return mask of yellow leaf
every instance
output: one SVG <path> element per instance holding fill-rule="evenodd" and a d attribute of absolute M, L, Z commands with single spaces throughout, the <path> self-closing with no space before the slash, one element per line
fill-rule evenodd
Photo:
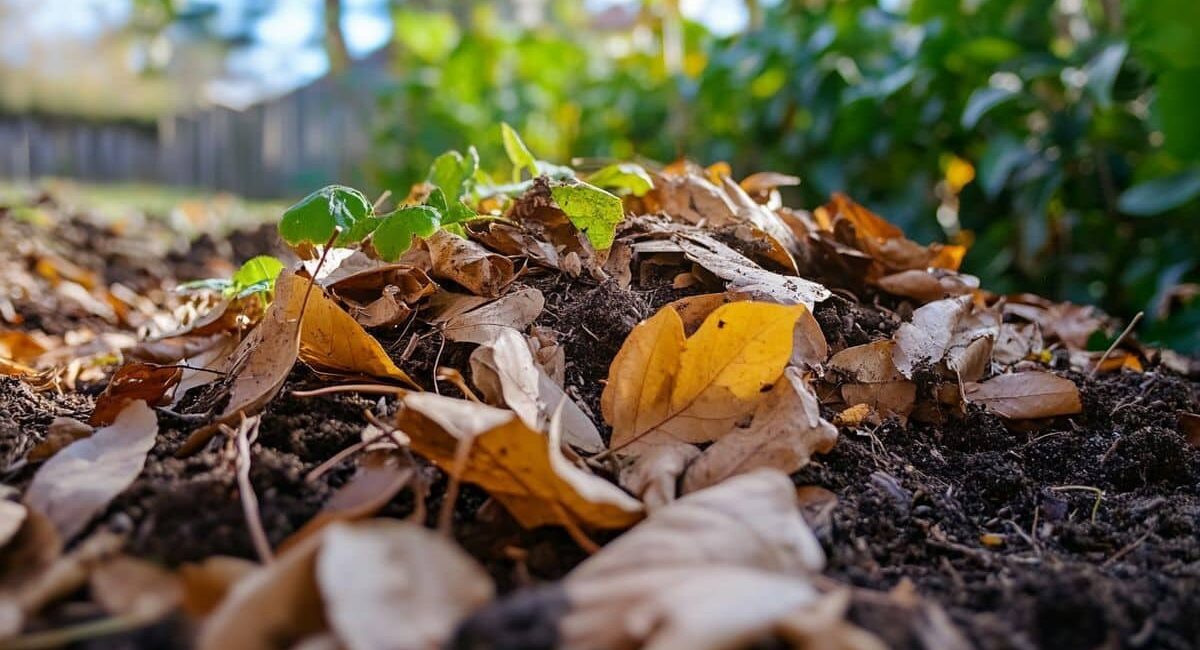
<path fill-rule="evenodd" d="M 602 400 L 603 415 L 613 427 L 612 448 L 630 453 L 668 439 L 697 443 L 711 441 L 729 431 L 736 421 L 750 414 L 764 393 L 779 378 L 791 355 L 794 325 L 806 308 L 802 305 L 787 306 L 756 302 L 739 302 L 723 305 L 710 314 L 692 337 L 685 339 L 682 320 L 673 309 L 667 308 L 633 330 L 612 364 Z"/>
<path fill-rule="evenodd" d="M 559 422 L 552 422 L 549 436 L 530 429 L 515 413 L 485 405 L 428 393 L 411 393 L 402 398 L 403 407 L 398 414 L 398 427 L 410 436 L 412 449 L 446 471 L 485 489 L 505 507 L 521 525 L 529 528 L 552 524 L 610 529 L 626 528 L 642 518 L 642 505 L 616 486 L 574 465 L 563 456 L 558 435 Z M 465 463 L 456 463 L 456 454 L 461 444 L 471 445 Z"/>
<path fill-rule="evenodd" d="M 361 375 L 401 381 L 417 387 L 415 382 L 392 361 L 381 344 L 319 287 L 313 286 L 300 330 L 300 359 L 319 373 L 339 375 Z M 293 275 L 291 282 L 308 282 Z M 301 287 L 299 293 L 303 295 L 305 287 Z"/>

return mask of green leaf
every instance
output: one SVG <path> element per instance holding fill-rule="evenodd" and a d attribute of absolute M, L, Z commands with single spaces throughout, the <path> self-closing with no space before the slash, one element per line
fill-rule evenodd
<path fill-rule="evenodd" d="M 1095 56 L 1086 66 L 1087 80 L 1086 86 L 1102 108 L 1108 108 L 1112 103 L 1112 88 L 1128 52 L 1128 45 L 1123 42 L 1108 45 Z"/>
<path fill-rule="evenodd" d="M 325 245 L 333 235 L 335 227 L 343 229 L 335 243 L 342 246 L 363 240 L 377 225 L 372 205 L 361 192 L 345 186 L 331 185 L 314 192 L 286 210 L 280 222 L 279 231 L 284 241 L 294 246 L 301 244 Z"/>
<path fill-rule="evenodd" d="M 227 292 L 233 285 L 232 280 L 217 278 L 210 278 L 179 283 L 174 290 L 181 293 L 200 291 L 212 291 Z"/>
<path fill-rule="evenodd" d="M 382 218 L 372 237 L 372 243 L 376 251 L 383 260 L 394 263 L 411 245 L 414 236 L 427 237 L 433 234 L 441 225 L 441 216 L 438 210 L 430 206 L 406 206 Z"/>
<path fill-rule="evenodd" d="M 1118 207 L 1124 213 L 1136 216 L 1153 216 L 1181 206 L 1200 196 L 1200 168 L 1194 168 L 1176 174 L 1140 183 L 1124 191 L 1118 201 Z"/>
<path fill-rule="evenodd" d="M 1028 159 L 1029 153 L 1025 148 L 1020 140 L 1010 134 L 1005 133 L 993 139 L 988 145 L 979 163 L 979 178 L 981 187 L 989 198 L 994 199 L 1002 189 L 1013 171 L 1024 161 Z"/>
<path fill-rule="evenodd" d="M 569 219 L 588 239 L 596 250 L 604 250 L 610 247 L 613 241 L 616 227 L 624 217 L 623 205 L 620 198 L 595 186 L 581 182 L 570 184 L 561 184 L 551 187 L 552 197 Z"/>
<path fill-rule="evenodd" d="M 653 181 L 644 168 L 639 165 L 630 163 L 618 163 L 603 168 L 590 175 L 587 179 L 589 183 L 598 187 L 618 189 L 627 191 L 635 196 L 644 196 L 653 186 Z"/>
<path fill-rule="evenodd" d="M 273 290 L 275 280 L 284 267 L 283 263 L 274 257 L 267 255 L 261 255 L 253 258 L 244 263 L 232 277 L 232 289 L 238 292 L 244 292 L 247 288 L 263 285 L 266 291 Z"/>
<path fill-rule="evenodd" d="M 1131 38 L 1139 54 L 1145 61 L 1162 69 L 1183 68 L 1200 66 L 1200 40 L 1196 36 L 1196 26 L 1200 24 L 1200 3 L 1195 0 L 1126 0 L 1123 14 L 1129 20 Z"/>
<path fill-rule="evenodd" d="M 449 199 L 456 199 L 465 193 L 478 168 L 479 162 L 478 153 L 472 145 L 465 157 L 457 151 L 448 151 L 437 157 L 432 164 L 426 180 L 430 183 L 441 188 Z"/>
<path fill-rule="evenodd" d="M 501 132 L 503 144 L 506 154 L 514 167 L 514 181 L 519 180 L 520 171 L 528 168 L 532 176 L 539 175 L 538 165 L 536 159 L 513 128 L 506 123 L 501 122 Z"/>
<path fill-rule="evenodd" d="M 1183 160 L 1200 160 L 1200 121 L 1197 107 L 1200 106 L 1200 67 L 1170 71 L 1159 75 L 1157 93 L 1153 109 L 1161 121 L 1165 149 Z"/>
<path fill-rule="evenodd" d="M 463 222 L 473 219 L 478 216 L 475 210 L 466 205 L 463 201 L 459 200 L 450 203 L 447 210 L 443 213 L 443 217 L 442 221 L 443 225 L 457 224 Z"/>
<path fill-rule="evenodd" d="M 986 87 L 975 90 L 969 97 L 962 116 L 962 124 L 964 128 L 973 129 L 986 114 L 996 107 L 1017 97 L 1018 93 L 1007 89 L 992 87 Z"/>

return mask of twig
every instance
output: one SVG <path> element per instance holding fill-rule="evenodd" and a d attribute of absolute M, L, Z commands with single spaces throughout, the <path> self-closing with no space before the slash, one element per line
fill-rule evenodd
<path fill-rule="evenodd" d="M 1113 351 L 1140 321 L 1144 317 L 1144 312 L 1139 311 L 1131 320 L 1127 326 L 1113 342 L 1095 365 L 1089 374 L 1089 379 L 1094 378 L 1100 368 Z"/>
<path fill-rule="evenodd" d="M 305 481 L 311 483 L 316 481 L 333 467 L 362 451 L 367 445 L 375 441 L 371 440 L 362 440 L 336 453 L 335 455 L 328 459 L 306 474 Z"/>
<path fill-rule="evenodd" d="M 445 335 L 439 330 L 437 330 L 441 337 L 438 351 L 433 364 L 433 375 L 432 380 L 435 391 L 436 394 L 440 395 L 440 389 L 438 384 L 437 371 L 438 366 L 445 347 L 446 339 Z"/>
<path fill-rule="evenodd" d="M 453 514 L 461 484 L 461 476 L 465 469 L 474 440 L 473 436 L 459 439 L 457 446 L 452 470 L 449 474 L 447 489 L 440 508 L 437 524 L 438 533 L 450 537 Z"/>
<path fill-rule="evenodd" d="M 392 195 L 392 190 L 384 190 L 381 195 L 377 198 L 372 207 L 372 211 L 378 211 L 386 200 Z"/>
<path fill-rule="evenodd" d="M 1140 536 L 1132 542 L 1123 547 L 1101 564 L 1101 567 L 1107 568 L 1131 552 L 1146 540 L 1152 532 L 1153 528 L 1149 528 Z"/>
<path fill-rule="evenodd" d="M 193 366 L 183 363 L 179 364 L 157 365 L 156 368 L 163 369 L 184 369 L 215 374 L 223 376 L 228 376 L 228 372 L 207 368 Z"/>
<path fill-rule="evenodd" d="M 273 562 L 273 554 L 262 523 L 257 499 L 250 478 L 250 467 L 251 463 L 250 444 L 251 430 L 256 438 L 260 420 L 257 416 L 249 418 L 243 418 L 236 431 L 229 431 L 227 427 L 221 426 L 229 433 L 233 435 L 237 449 L 236 464 L 239 493 L 250 535 L 257 554 L 264 564 Z"/>
<path fill-rule="evenodd" d="M 314 269 L 306 290 L 301 306 L 299 318 L 301 325 L 305 314 L 307 305 L 312 291 L 315 284 L 316 277 L 319 273 L 326 259 L 328 253 L 336 239 L 340 234 L 342 230 L 340 226 L 335 226 L 332 234 L 323 249 L 317 265 Z"/>
<path fill-rule="evenodd" d="M 306 398 L 333 394 L 353 392 L 384 395 L 401 396 L 409 392 L 408 389 L 386 384 L 349 384 L 338 386 L 328 386 L 306 391 L 294 391 L 290 393 L 295 397 Z"/>
<path fill-rule="evenodd" d="M 1095 524 L 1099 506 L 1104 496 L 1104 491 L 1099 488 L 1093 486 L 1077 485 L 1066 485 L 1062 486 L 1053 486 L 1049 487 L 1050 490 L 1061 491 L 1086 491 L 1096 493 L 1096 499 L 1092 508 L 1091 515 L 1091 523 Z"/>

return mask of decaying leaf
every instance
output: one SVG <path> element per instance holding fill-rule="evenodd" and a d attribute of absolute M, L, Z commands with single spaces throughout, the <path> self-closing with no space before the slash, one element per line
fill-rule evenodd
<path fill-rule="evenodd" d="M 1084 350 L 1091 335 L 1107 325 L 1107 317 L 1093 306 L 1084 306 L 1067 303 L 1052 303 L 1039 297 L 1022 294 L 1018 296 L 1010 296 L 1010 301 L 1005 304 L 1004 312 L 1039 325 L 1042 333 L 1047 339 L 1057 339 L 1070 348 Z"/>
<path fill-rule="evenodd" d="M 806 465 L 814 452 L 825 453 L 832 449 L 837 439 L 837 429 L 820 417 L 819 402 L 796 368 L 788 368 L 756 409 L 754 418 L 748 427 L 735 429 L 717 440 L 688 468 L 683 481 L 683 492 L 688 493 L 716 484 L 733 476 L 765 467 L 776 469 L 791 474 Z"/>
<path fill-rule="evenodd" d="M 198 563 L 186 563 L 179 567 L 178 576 L 182 591 L 181 604 L 183 610 L 193 617 L 200 618 L 207 616 L 216 610 L 233 586 L 259 568 L 257 563 L 242 558 L 214 555 Z"/>
<path fill-rule="evenodd" d="M 556 409 L 562 408 L 562 437 L 565 442 L 584 452 L 597 453 L 605 448 L 599 432 L 584 412 L 535 361 L 525 337 L 513 329 L 505 328 L 500 330 L 495 338 L 479 346 L 470 356 L 473 381 L 490 404 L 506 406 L 517 414 L 529 429 L 545 432 Z"/>
<path fill-rule="evenodd" d="M 676 486 L 678 480 L 690 463 L 703 453 L 696 445 L 674 440 L 669 440 L 649 447 L 628 466 L 622 469 L 619 478 L 621 485 L 640 498 L 649 512 L 675 500 L 677 491 Z"/>
<path fill-rule="evenodd" d="M 888 275 L 879 279 L 877 283 L 881 289 L 898 296 L 912 298 L 921 302 L 929 302 L 946 298 L 970 294 L 979 288 L 979 279 L 972 276 L 942 269 L 930 268 L 932 269 L 911 269 Z"/>
<path fill-rule="evenodd" d="M 459 478 L 482 487 L 505 506 L 517 521 L 528 528 L 549 524 L 576 524 L 598 528 L 625 528 L 642 517 L 641 504 L 614 485 L 570 463 L 561 452 L 557 428 L 552 425 L 548 436 L 530 429 L 512 412 L 481 404 L 425 393 L 411 393 L 400 399 L 403 407 L 398 414 L 398 427 L 411 436 L 413 450 L 431 460 L 446 472 L 454 472 L 456 452 L 460 444 L 470 441 L 470 453 Z"/>
<path fill-rule="evenodd" d="M 46 460 L 68 445 L 76 441 L 91 436 L 95 429 L 90 425 L 68 417 L 56 417 L 48 427 L 45 439 L 33 447 L 26 455 L 26 459 L 32 462 L 36 462 Z"/>
<path fill-rule="evenodd" d="M 481 344 L 494 339 L 504 330 L 524 331 L 542 312 L 545 302 L 543 294 L 538 289 L 528 288 L 512 292 L 498 299 L 475 306 L 471 296 L 466 296 L 467 300 L 457 301 L 470 310 L 460 312 L 446 308 L 444 314 L 435 316 L 434 319 L 444 323 L 442 330 L 448 340 Z"/>
<path fill-rule="evenodd" d="M 89 574 L 90 593 L 95 601 L 111 614 L 145 622 L 154 621 L 168 614 L 178 606 L 182 597 L 182 590 L 177 577 L 165 569 L 150 562 L 125 555 L 119 555 L 106 559 Z"/>
<path fill-rule="evenodd" d="M 506 257 L 491 252 L 471 240 L 458 237 L 440 229 L 423 241 L 429 252 L 432 277 L 453 281 L 480 296 L 494 297 L 513 280 L 514 273 L 513 262 Z"/>
<path fill-rule="evenodd" d="M 795 323 L 805 307 L 739 301 L 722 306 L 711 313 L 693 336 L 685 339 L 682 320 L 669 306 L 634 328 L 613 361 L 601 402 L 605 419 L 613 428 L 611 447 L 629 456 L 660 441 L 673 440 L 697 443 L 711 441 L 729 431 L 738 420 L 750 414 L 769 386 L 778 378 L 790 358 Z"/>
<path fill-rule="evenodd" d="M 969 296 L 935 301 L 916 309 L 913 313 L 911 322 L 902 324 L 895 334 L 894 339 L 896 344 L 893 351 L 893 360 L 897 369 L 905 377 L 911 379 L 914 371 L 919 365 L 936 363 L 942 360 L 949 348 L 959 321 L 968 312 L 970 305 Z"/>
<path fill-rule="evenodd" d="M 23 525 L 27 517 L 28 511 L 23 504 L 6 499 L 0 498 L 0 549 L 7 545 L 16 535 Z"/>
<path fill-rule="evenodd" d="M 163 398 L 178 382 L 181 376 L 181 369 L 173 366 L 163 367 L 142 363 L 131 363 L 123 366 L 114 374 L 109 384 L 97 399 L 95 407 L 88 422 L 93 426 L 104 426 L 112 423 L 120 412 L 131 402 L 141 400 L 152 406 L 157 405 Z"/>
<path fill-rule="evenodd" d="M 143 468 L 147 454 L 154 445 L 158 430 L 156 414 L 143 401 L 130 402 L 109 425 L 99 429 L 90 437 L 76 441 L 59 452 L 38 469 L 25 495 L 25 503 L 49 517 L 65 540 L 74 537 L 121 492 L 134 481 Z"/>
<path fill-rule="evenodd" d="M 1028 371 L 1016 373 L 1000 375 L 983 382 L 966 384 L 964 398 L 969 402 L 981 404 L 988 410 L 1008 419 L 1032 419 L 1074 414 L 1082 411 L 1082 405 L 1078 388 L 1072 381 L 1044 371 Z"/>
<path fill-rule="evenodd" d="M 317 585 L 315 573 L 316 558 L 323 538 L 318 534 L 278 555 L 271 564 L 258 568 L 236 582 L 201 628 L 197 643 L 199 650 L 271 650 L 288 647 L 310 635 L 327 629 L 322 601 Z"/>
<path fill-rule="evenodd" d="M 330 626 L 347 650 L 423 650 L 442 647 L 460 620 L 472 610 L 492 599 L 494 591 L 490 576 L 472 558 L 445 537 L 415 524 L 381 519 L 352 524 L 336 524 L 327 531 L 316 564 L 316 576 L 325 603 Z"/>
<path fill-rule="evenodd" d="M 815 304 L 828 298 L 830 294 L 828 289 L 817 283 L 795 276 L 782 275 L 763 269 L 747 258 L 713 238 L 700 232 L 688 232 L 677 237 L 676 241 L 688 258 L 726 282 L 729 290 L 748 294 L 754 299 L 789 305 L 803 304 L 811 310 Z"/>
<path fill-rule="evenodd" d="M 889 339 L 844 349 L 831 357 L 828 366 L 848 377 L 850 381 L 841 385 L 840 390 L 844 402 L 849 406 L 864 404 L 884 415 L 892 414 L 905 417 L 911 412 L 916 396 L 916 385 L 902 375 L 893 362 L 895 344 Z"/>

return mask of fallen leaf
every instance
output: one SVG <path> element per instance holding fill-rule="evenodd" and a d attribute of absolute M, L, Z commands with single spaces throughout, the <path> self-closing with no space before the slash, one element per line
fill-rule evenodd
<path fill-rule="evenodd" d="M 821 329 L 812 312 L 806 309 L 797 319 L 793 339 L 792 355 L 789 364 L 795 366 L 820 369 L 829 356 L 828 344 Z M 701 294 L 681 298 L 666 305 L 678 312 L 683 323 L 685 333 L 689 336 L 693 334 L 704 320 L 717 308 L 724 304 L 748 300 L 749 295 L 732 292 Z"/>
<path fill-rule="evenodd" d="M 434 318 L 444 323 L 442 331 L 448 340 L 480 344 L 493 340 L 504 330 L 522 331 L 535 321 L 544 308 L 545 300 L 543 294 L 532 287 L 511 292 L 498 299 L 488 302 L 462 313 L 451 313 L 447 316 L 438 316 Z"/>
<path fill-rule="evenodd" d="M 767 171 L 752 174 L 744 178 L 740 183 L 741 188 L 751 195 L 759 194 L 782 187 L 797 186 L 801 185 L 801 179 L 795 176 L 774 172 Z"/>
<path fill-rule="evenodd" d="M 47 428 L 46 437 L 27 453 L 26 459 L 32 462 L 40 462 L 51 457 L 63 448 L 78 440 L 91 436 L 95 429 L 90 425 L 68 417 L 56 417 Z"/>
<path fill-rule="evenodd" d="M 1055 304 L 1035 296 L 1020 295 L 1010 297 L 1004 308 L 1005 314 L 1011 314 L 1030 322 L 1038 324 L 1044 336 L 1048 339 L 1057 339 L 1071 349 L 1085 350 L 1092 334 L 1104 328 L 1109 320 L 1099 310 L 1092 306 L 1084 306 L 1067 303 Z"/>
<path fill-rule="evenodd" d="M 130 363 L 119 368 L 104 391 L 99 395 L 89 421 L 92 426 L 104 426 L 112 423 L 120 412 L 131 402 L 140 400 L 151 406 L 158 405 L 164 397 L 178 382 L 181 376 L 181 369 L 173 366 L 164 367 L 146 363 Z"/>
<path fill-rule="evenodd" d="M 647 521 L 615 540 L 570 573 L 563 583 L 571 608 L 560 624 L 560 647 L 571 649 L 668 648 L 711 649 L 743 647 L 769 634 L 777 620 L 796 607 L 820 598 L 809 577 L 820 571 L 825 562 L 819 545 L 796 510 L 794 488 L 785 474 L 767 470 L 741 476 L 683 498 L 654 512 Z"/>
<path fill-rule="evenodd" d="M 211 556 L 198 563 L 185 563 L 179 567 L 178 576 L 182 591 L 181 605 L 185 612 L 194 617 L 201 618 L 209 615 L 218 607 L 233 586 L 260 567 L 257 563 L 241 558 L 225 556 Z M 281 546 L 280 553 L 285 550 Z"/>
<path fill-rule="evenodd" d="M 154 445 L 158 431 L 156 414 L 142 400 L 130 403 L 120 412 L 111 425 L 96 430 L 92 436 L 75 442 L 60 451 L 38 469 L 25 495 L 25 503 L 49 517 L 62 537 L 69 540 L 85 528 L 90 521 L 107 507 L 108 503 L 132 483 L 143 468 L 147 454 Z"/>
<path fill-rule="evenodd" d="M 512 261 L 505 257 L 491 252 L 474 242 L 454 235 L 441 229 L 424 240 L 429 252 L 432 276 L 453 281 L 480 296 L 495 297 L 514 278 L 514 267 Z"/>
<path fill-rule="evenodd" d="M 677 493 L 676 483 L 689 464 L 702 454 L 701 450 L 693 444 L 673 440 L 669 440 L 649 447 L 628 466 L 622 469 L 619 476 L 620 484 L 641 499 L 647 510 L 651 512 L 675 500 Z"/>
<path fill-rule="evenodd" d="M 310 635 L 327 629 L 323 605 L 316 581 L 315 562 L 323 537 L 317 534 L 276 557 L 274 562 L 250 572 L 232 586 L 220 604 L 206 620 L 197 638 L 196 647 L 200 650 L 272 650 L 286 648 Z"/>
<path fill-rule="evenodd" d="M 911 298 L 923 302 L 930 302 L 946 298 L 970 294 L 979 288 L 979 281 L 976 277 L 942 269 L 932 268 L 928 269 L 913 269 L 891 274 L 880 278 L 877 283 L 880 288 L 894 295 Z"/>
<path fill-rule="evenodd" d="M 740 302 L 723 305 L 712 312 L 692 337 L 685 338 L 681 319 L 673 309 L 663 308 L 653 317 L 635 327 L 612 362 L 601 402 L 604 418 L 613 428 L 611 447 L 626 454 L 636 454 L 639 448 L 669 440 L 697 443 L 711 441 L 729 431 L 736 421 L 750 414 L 765 392 L 778 378 L 790 358 L 795 322 L 805 308 L 752 302 Z"/>
<path fill-rule="evenodd" d="M 916 396 L 916 385 L 901 374 L 893 362 L 895 343 L 889 340 L 883 340 L 847 348 L 833 355 L 829 360 L 828 367 L 849 377 L 851 381 L 841 385 L 840 390 L 844 402 L 849 405 L 865 404 L 884 415 L 892 414 L 905 417 L 911 412 Z"/>
<path fill-rule="evenodd" d="M 969 402 L 981 404 L 989 411 L 1009 419 L 1032 419 L 1074 414 L 1082 411 L 1082 405 L 1078 388 L 1074 382 L 1046 371 L 1028 371 L 1009 374 L 999 375 L 981 383 L 970 383 L 965 385 L 964 399 Z"/>
<path fill-rule="evenodd" d="M 15 537 L 27 518 L 27 509 L 23 504 L 5 499 L 0 499 L 0 550 Z"/>
<path fill-rule="evenodd" d="M 817 302 L 823 301 L 831 295 L 828 289 L 819 284 L 799 277 L 782 275 L 763 269 L 744 256 L 709 236 L 699 232 L 689 232 L 676 237 L 676 241 L 687 257 L 718 277 L 726 281 L 730 290 L 748 294 L 755 300 L 764 300 L 785 305 L 803 304 L 811 310 Z"/>
<path fill-rule="evenodd" d="M 500 329 L 495 338 L 479 346 L 470 356 L 473 381 L 489 403 L 499 406 L 506 406 L 517 414 L 527 427 L 535 431 L 546 432 L 556 409 L 562 408 L 562 435 L 565 442 L 582 451 L 595 454 L 605 449 L 604 442 L 595 426 L 574 401 L 536 363 L 525 337 L 513 329 Z"/>
<path fill-rule="evenodd" d="M 490 601 L 495 593 L 491 579 L 477 562 L 445 537 L 416 524 L 380 519 L 353 524 L 336 524 L 327 531 L 316 564 L 317 581 L 324 599 L 330 626 L 348 650 L 422 650 L 442 647 L 460 620 L 477 607 Z"/>
<path fill-rule="evenodd" d="M 918 366 L 939 363 L 949 348 L 959 321 L 968 312 L 970 305 L 969 296 L 935 301 L 918 308 L 913 312 L 911 322 L 904 323 L 899 327 L 894 336 L 893 363 L 903 376 L 910 379 Z"/>
<path fill-rule="evenodd" d="M 175 609 L 181 601 L 182 591 L 179 581 L 174 574 L 153 563 L 126 555 L 117 555 L 103 561 L 89 575 L 90 593 L 93 599 L 112 615 L 126 617 L 142 622 L 149 622 L 160 619 Z"/>
<path fill-rule="evenodd" d="M 821 418 L 818 400 L 796 368 L 788 368 L 757 407 L 752 421 L 748 427 L 735 429 L 719 438 L 688 468 L 683 480 L 683 490 L 685 494 L 716 484 L 733 476 L 766 467 L 791 474 L 805 466 L 813 453 L 828 453 L 837 441 L 837 429 Z"/>
<path fill-rule="evenodd" d="M 551 426 L 549 437 L 530 429 L 512 412 L 481 404 L 425 393 L 410 393 L 401 398 L 403 407 L 398 414 L 398 427 L 411 436 L 413 450 L 432 461 L 444 471 L 454 472 L 458 445 L 470 440 L 470 452 L 459 479 L 481 486 L 503 504 L 520 524 L 528 528 L 549 524 L 579 524 L 602 529 L 625 528 L 641 518 L 641 504 L 614 485 L 571 464 L 561 453 L 556 427 Z"/>
<path fill-rule="evenodd" d="M 47 605 L 78 590 L 86 584 L 89 575 L 95 566 L 118 552 L 123 542 L 122 538 L 108 531 L 102 531 L 92 535 L 75 546 L 67 555 L 60 556 L 56 553 L 61 547 L 57 545 L 58 539 L 50 529 L 48 541 L 56 554 L 49 561 L 33 570 L 24 573 L 18 581 L 6 583 L 0 590 L 0 639 L 5 639 L 19 633 L 26 619 L 34 615 Z"/>
<path fill-rule="evenodd" d="M 670 174 L 654 177 L 654 188 L 646 196 L 649 207 L 648 212 L 660 212 L 690 224 L 705 224 L 715 227 L 720 227 L 738 222 L 736 211 L 729 199 L 716 185 L 701 176 L 691 173 L 687 173 L 680 175 Z"/>

